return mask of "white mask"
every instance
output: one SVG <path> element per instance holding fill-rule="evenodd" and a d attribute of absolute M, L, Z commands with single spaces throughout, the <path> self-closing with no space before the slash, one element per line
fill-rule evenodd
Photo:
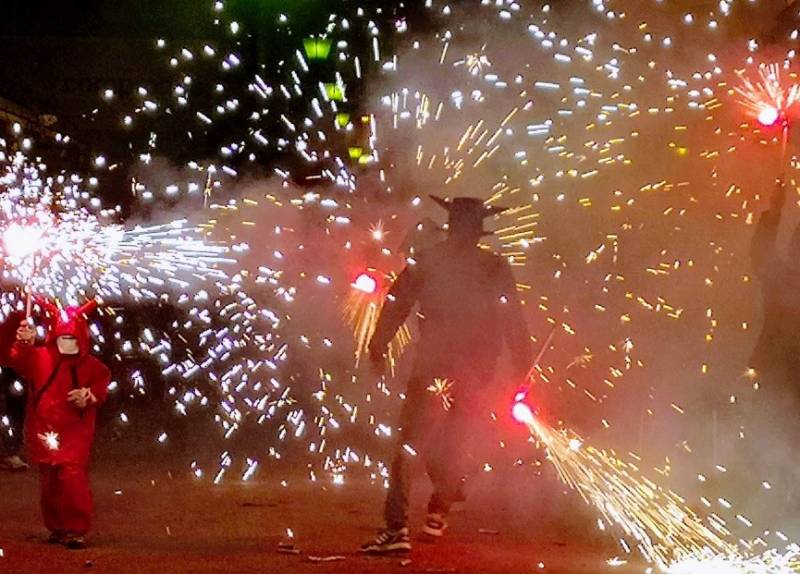
<path fill-rule="evenodd" d="M 58 350 L 60 354 L 65 355 L 77 355 L 79 352 L 78 340 L 74 337 L 65 335 L 57 337 L 56 341 Z"/>

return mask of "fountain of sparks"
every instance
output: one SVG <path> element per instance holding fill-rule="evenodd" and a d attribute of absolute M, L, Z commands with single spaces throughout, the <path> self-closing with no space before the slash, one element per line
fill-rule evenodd
<path fill-rule="evenodd" d="M 634 539 L 642 555 L 664 572 L 671 574 L 727 573 L 734 574 L 793 574 L 800 565 L 800 548 L 793 544 L 783 553 L 772 549 L 756 556 L 744 556 L 736 545 L 726 541 L 730 533 L 721 522 L 710 517 L 706 526 L 701 517 L 687 507 L 683 498 L 641 475 L 637 467 L 620 460 L 612 454 L 587 445 L 576 435 L 565 429 L 554 429 L 535 415 L 525 402 L 517 401 L 512 408 L 513 419 L 526 425 L 532 434 L 543 446 L 561 481 L 580 495 L 585 502 L 596 508 L 609 524 L 618 526 L 628 536 Z"/>
<path fill-rule="evenodd" d="M 23 165 L 24 161 L 19 154 L 0 180 L 0 210 L 3 214 L 4 223 L 0 228 L 2 239 L 3 280 L 7 282 L 18 282 L 36 294 L 64 300 L 73 305 L 89 292 L 111 300 L 129 296 L 134 300 L 157 297 L 153 289 L 167 286 L 179 289 L 188 287 L 191 283 L 180 275 L 226 279 L 226 274 L 221 266 L 236 263 L 228 246 L 208 243 L 200 227 L 190 225 L 187 220 L 177 220 L 163 225 L 141 226 L 126 230 L 122 224 L 106 223 L 88 209 L 71 203 L 82 191 L 77 185 L 56 191 L 57 179 L 43 178 L 35 166 Z"/>
<path fill-rule="evenodd" d="M 367 141 L 353 147 L 353 160 L 364 157 L 379 170 L 386 190 L 396 191 L 391 179 L 410 164 L 414 173 L 433 173 L 437 184 L 453 185 L 486 171 L 488 184 L 475 191 L 491 202 L 512 207 L 499 222 L 499 248 L 517 264 L 537 255 L 530 247 L 544 242 L 556 245 L 537 269 L 536 281 L 523 279 L 518 286 L 550 321 L 586 341 L 580 355 L 593 358 L 591 375 L 565 378 L 566 392 L 577 392 L 595 408 L 596 417 L 633 382 L 660 357 L 661 349 L 646 356 L 647 345 L 662 324 L 707 316 L 708 329 L 703 338 L 710 346 L 717 332 L 715 289 L 736 284 L 717 274 L 726 265 L 717 235 L 705 246 L 693 239 L 681 247 L 674 241 L 684 230 L 722 220 L 739 236 L 753 204 L 745 200 L 721 216 L 719 205 L 708 206 L 710 194 L 690 191 L 697 181 L 671 161 L 644 177 L 626 170 L 657 149 L 670 161 L 695 155 L 711 165 L 735 147 L 725 139 L 729 125 L 707 134 L 703 125 L 720 126 L 714 111 L 722 106 L 723 66 L 713 52 L 695 74 L 677 72 L 669 50 L 675 40 L 622 10 L 623 2 L 586 2 L 587 12 L 596 13 L 597 29 L 567 34 L 549 12 L 530 13 L 515 2 L 484 3 L 487 19 L 499 26 L 518 26 L 517 33 L 455 53 L 460 44 L 447 33 L 419 44 L 421 57 L 437 63 L 436 85 L 416 88 L 417 62 L 380 54 L 381 36 L 375 23 L 367 27 L 374 38 L 372 59 L 398 81 L 381 102 L 388 129 L 378 130 L 382 114 L 368 115 Z M 560 475 L 610 520 L 622 526 L 652 560 L 677 572 L 743 564 L 731 547 L 722 521 L 704 525 L 676 496 L 640 476 L 635 468 L 533 419 L 529 427 L 548 448 Z M 287 100 L 306 97 L 311 111 L 304 117 L 271 116 L 286 129 L 285 137 L 265 138 L 261 113 L 250 113 L 246 133 L 230 133 L 220 149 L 220 172 L 236 177 L 235 159 L 258 158 L 261 148 L 294 153 L 319 169 L 318 177 L 350 193 L 359 190 L 346 156 L 339 157 L 322 122 L 329 120 L 347 134 L 357 122 L 339 118 L 346 82 L 356 82 L 366 58 L 341 51 L 348 69 L 318 93 L 309 90 L 308 63 L 299 51 L 291 82 L 249 78 L 239 94 L 223 74 L 220 93 L 209 108 L 192 109 L 196 133 L 242 110 L 246 92 L 259 112 L 279 95 Z M 250 385 L 235 373 L 253 372 L 249 365 L 238 371 L 213 360 L 201 368 L 225 389 L 226 432 L 236 428 L 250 405 L 257 405 L 265 419 L 285 418 L 280 436 L 304 437 L 304 430 L 316 423 L 321 440 L 308 438 L 309 450 L 322 453 L 330 429 L 339 429 L 341 418 L 355 422 L 359 402 L 344 400 L 321 367 L 317 418 L 292 402 L 306 390 L 288 392 L 278 381 L 274 395 L 242 399 Z M 148 114 L 171 107 L 189 109 L 192 101 L 190 68 L 202 58 L 177 54 L 172 60 L 180 74 L 172 100 L 155 101 L 155 96 L 140 90 L 137 111 L 123 117 L 124 126 L 147 121 Z M 420 144 L 394 149 L 412 157 L 393 172 L 377 152 L 394 128 L 414 136 Z M 535 72 L 523 66 L 513 70 L 511 38 L 522 39 L 538 58 Z M 343 228 L 350 224 L 349 204 L 326 197 L 320 203 L 330 211 L 326 226 Z M 240 67 L 241 59 L 232 51 L 207 47 L 202 53 L 227 73 Z M 565 228 L 596 231 L 580 236 L 582 253 L 570 252 L 551 239 Z M 367 459 L 348 446 L 328 458 L 338 477 L 348 462 Z M 278 284 L 283 253 L 263 265 L 262 283 Z M 207 335 L 218 358 L 235 345 L 221 329 Z M 208 199 L 212 194 L 211 171 L 218 166 L 192 162 Z M 713 34 L 734 3 L 724 2 L 708 16 L 708 34 Z M 679 406 L 681 393 L 672 391 L 664 410 L 686 421 L 692 416 Z M 315 287 L 331 283 L 313 268 L 296 275 Z M 648 233 L 656 219 L 671 229 L 668 244 Z M 780 116 L 780 105 L 754 110 L 764 123 Z M 710 143 L 695 150 L 681 141 L 693 132 Z M 333 17 L 327 31 L 345 36 L 343 18 Z M 459 133 L 448 139 L 434 137 L 447 125 L 459 125 Z M 406 210 L 418 213 L 421 199 L 404 196 Z M 299 297 L 294 288 L 275 287 L 287 301 Z M 451 80 L 448 70 L 468 77 L 451 81 L 444 95 L 436 89 Z M 170 365 L 164 370 L 196 373 L 195 366 Z M 305 190 L 287 201 L 299 206 L 307 202 Z M 593 329 L 588 317 L 602 317 L 605 329 Z M 290 170 L 281 166 L 274 171 L 286 185 Z M 340 294 L 353 292 L 349 276 L 340 285 Z M 592 216 L 602 211 L 609 224 L 598 225 Z M 706 376 L 714 368 L 703 362 L 696 370 Z M 432 3 L 433 9 L 449 15 L 452 8 Z M 366 344 L 365 329 L 356 328 L 356 339 Z M 640 145 L 645 131 L 653 146 Z M 391 434 L 377 423 L 375 433 Z M 736 199 L 738 185 L 728 193 Z M 680 285 L 692 285 L 689 295 Z M 659 6 L 652 14 L 666 14 Z"/>

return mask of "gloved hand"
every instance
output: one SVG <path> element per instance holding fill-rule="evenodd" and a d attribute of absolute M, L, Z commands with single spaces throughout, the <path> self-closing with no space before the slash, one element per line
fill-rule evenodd
<path fill-rule="evenodd" d="M 89 388 L 83 387 L 81 388 L 70 390 L 67 396 L 67 400 L 79 409 L 83 409 L 94 404 L 98 401 Z"/>

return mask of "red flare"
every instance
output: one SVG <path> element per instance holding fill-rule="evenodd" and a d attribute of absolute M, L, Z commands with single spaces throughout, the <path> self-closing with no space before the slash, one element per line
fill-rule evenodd
<path fill-rule="evenodd" d="M 367 273 L 360 273 L 355 279 L 352 284 L 352 287 L 367 294 L 371 294 L 375 293 L 378 287 L 378 281 L 371 275 Z"/>
<path fill-rule="evenodd" d="M 765 105 L 759 112 L 757 118 L 760 124 L 766 127 L 773 126 L 777 123 L 780 118 L 780 112 L 774 106 Z"/>

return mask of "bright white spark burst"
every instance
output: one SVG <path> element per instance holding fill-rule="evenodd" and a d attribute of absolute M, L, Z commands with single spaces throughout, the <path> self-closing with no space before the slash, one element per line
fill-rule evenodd
<path fill-rule="evenodd" d="M 758 198 L 741 184 L 730 164 L 756 136 L 726 122 L 715 110 L 732 106 L 721 80 L 733 85 L 731 70 L 741 66 L 708 53 L 691 73 L 674 64 L 680 29 L 700 23 L 701 15 L 673 17 L 676 30 L 657 31 L 645 21 L 668 22 L 671 14 L 658 5 L 636 14 L 637 3 L 587 1 L 584 30 L 560 30 L 555 6 L 539 13 L 512 2 L 484 3 L 481 22 L 506 26 L 515 32 L 486 39 L 457 8 L 429 3 L 452 24 L 446 34 L 419 37 L 414 52 L 388 56 L 381 51 L 383 32 L 370 20 L 331 16 L 328 33 L 346 36 L 359 24 L 373 40 L 366 55 L 333 49 L 339 63 L 335 77 L 314 78 L 301 51 L 282 81 L 254 77 L 236 93 L 227 73 L 241 66 L 241 56 L 223 46 L 187 56 L 185 47 L 174 49 L 175 89 L 167 98 L 139 90 L 136 110 L 124 110 L 119 119 L 129 130 L 173 106 L 192 107 L 192 62 L 202 57 L 218 63 L 220 76 L 213 105 L 192 110 L 197 137 L 211 124 L 222 125 L 255 97 L 245 132 L 233 129 L 219 152 L 219 162 L 189 162 L 196 181 L 164 188 L 162 195 L 201 193 L 206 206 L 234 229 L 256 225 L 266 206 L 277 212 L 313 206 L 324 211 L 325 241 L 334 236 L 346 250 L 330 260 L 382 268 L 381 277 L 399 269 L 399 263 L 378 266 L 391 255 L 385 236 L 420 218 L 422 200 L 399 188 L 411 172 L 422 189 L 471 183 L 486 202 L 513 207 L 492 225 L 500 231 L 489 241 L 519 266 L 532 258 L 534 271 L 518 268 L 528 307 L 562 329 L 568 341 L 581 340 L 570 356 L 593 358 L 573 363 L 569 372 L 554 359 L 543 376 L 587 404 L 604 431 L 616 428 L 612 406 L 628 388 L 673 380 L 674 364 L 663 367 L 665 323 L 705 323 L 703 338 L 710 346 L 718 332 L 719 285 L 726 285 L 726 304 L 732 306 L 731 289 L 744 301 L 754 301 L 752 288 L 737 281 L 748 272 L 725 258 L 752 215 Z M 218 401 L 220 423 L 229 437 L 247 420 L 278 423 L 269 456 L 279 457 L 284 440 L 296 438 L 320 458 L 332 481 L 340 483 L 348 466 L 367 466 L 381 484 L 387 471 L 377 455 L 333 432 L 345 424 L 368 424 L 379 438 L 393 435 L 373 400 L 337 384 L 351 377 L 320 365 L 313 389 L 297 389 L 281 377 L 281 366 L 292 353 L 349 346 L 331 338 L 300 335 L 291 345 L 278 336 L 283 310 L 249 295 L 256 286 L 268 288 L 289 311 L 324 288 L 350 295 L 352 277 L 319 261 L 303 264 L 313 243 L 287 226 L 277 226 L 257 269 L 238 270 L 230 247 L 205 242 L 203 230 L 188 224 L 127 231 L 79 206 L 80 181 L 49 182 L 31 171 L 10 209 L 18 219 L 18 208 L 57 183 L 68 199 L 66 211 L 54 216 L 28 204 L 30 217 L 40 212 L 44 247 L 19 251 L 8 277 L 53 293 L 66 282 L 68 298 L 78 298 L 91 287 L 126 301 L 161 300 L 184 306 L 192 327 L 173 323 L 181 337 L 206 324 L 196 340 L 203 352 L 174 360 L 171 351 L 178 337 L 151 332 L 135 342 L 118 341 L 123 356 L 144 352 L 158 357 L 179 411 Z M 289 165 L 274 168 L 280 185 L 265 198 L 223 201 L 225 182 L 236 182 L 240 163 L 256 162 L 262 149 L 300 158 L 338 193 L 316 195 L 292 186 Z M 375 173 L 380 189 L 404 200 L 408 208 L 371 236 L 376 251 L 358 247 L 356 237 L 369 227 L 342 194 L 358 194 L 361 169 Z M 342 117 L 348 83 L 360 80 L 369 61 L 379 64 L 392 88 L 362 117 Z M 639 507 L 601 508 L 638 539 L 659 548 L 665 564 L 674 548 L 629 518 Z M 693 30 L 692 45 L 712 45 L 741 2 L 722 2 L 708 14 L 707 33 Z M 657 416 L 697 417 L 680 405 L 681 389 L 671 389 L 665 403 L 648 404 L 646 422 Z M 734 559 L 702 554 L 673 564 L 672 568 L 726 568 Z M 277 98 L 309 101 L 308 114 L 276 117 L 270 104 Z M 564 459 L 587 465 L 585 457 L 602 453 L 573 438 L 564 445 Z M 145 165 L 167 140 L 154 134 L 137 153 Z M 53 229 L 74 238 L 82 248 L 55 245 L 46 238 Z M 579 255 L 558 242 L 564 229 L 587 231 L 576 235 Z M 717 235 L 706 246 L 683 231 L 702 227 Z M 191 382 L 203 375 L 219 388 L 216 400 Z M 238 454 L 222 453 L 214 481 L 220 481 Z M 257 458 L 244 456 L 241 477 L 250 480 L 259 466 Z M 357 145 L 337 148 L 337 131 L 359 134 Z M 217 4 L 221 25 L 235 37 L 241 30 Z M 701 178 L 684 157 L 712 167 L 713 177 Z M 659 164 L 646 174 L 630 170 L 658 154 Z M 158 192 L 135 185 L 136 197 L 151 202 Z M 266 137 L 266 122 L 282 125 L 283 135 Z M 533 68 L 517 61 L 517 54 L 536 54 Z M 674 509 L 653 501 L 644 513 Z M 616 494 L 611 488 L 595 493 L 597 502 Z M 714 376 L 708 362 L 697 369 L 699 376 Z M 390 397 L 393 389 L 382 383 L 375 394 Z M 101 170 L 110 163 L 101 153 L 94 167 Z M 147 387 L 141 377 L 131 377 L 134 389 Z M 81 267 L 69 268 L 71 257 L 84 258 Z M 771 149 L 768 137 L 752 147 Z M 99 334 L 109 345 L 118 333 Z M 413 35 L 413 26 L 404 25 L 397 32 Z M 364 300 L 361 309 L 375 309 L 376 302 Z M 17 172 L 26 162 L 18 157 L 12 161 Z M 230 325 L 212 323 L 218 312 Z M 123 100 L 106 94 L 107 106 Z M 669 233 L 652 232 L 661 224 Z"/>

